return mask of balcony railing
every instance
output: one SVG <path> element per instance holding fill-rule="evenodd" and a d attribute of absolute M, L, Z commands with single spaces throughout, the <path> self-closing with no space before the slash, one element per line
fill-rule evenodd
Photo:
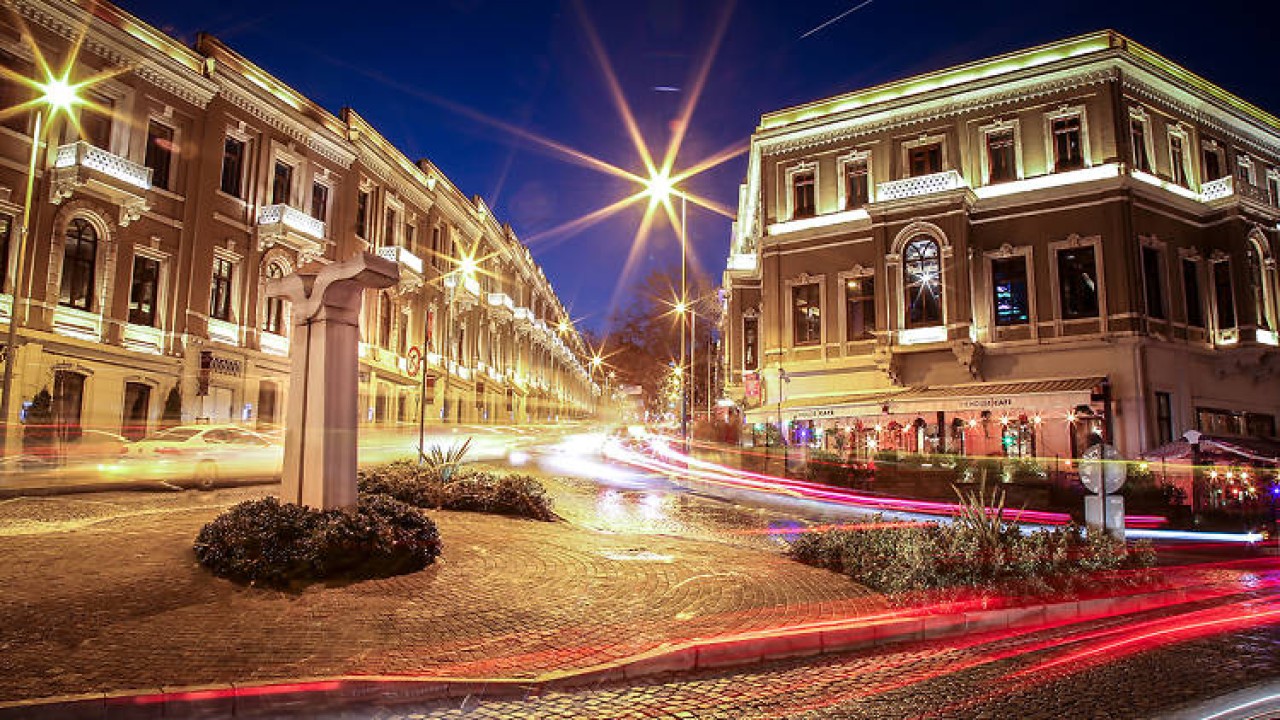
<path fill-rule="evenodd" d="M 968 187 L 963 178 L 957 170 L 947 170 L 942 172 L 897 180 L 878 184 L 876 201 L 889 201 L 921 196 Z"/>
<path fill-rule="evenodd" d="M 422 260 L 405 248 L 395 246 L 379 247 L 376 252 L 378 256 L 398 264 L 401 269 L 400 280 L 399 284 L 401 291 L 410 291 L 422 285 L 424 281 L 423 273 L 424 265 Z"/>
<path fill-rule="evenodd" d="M 454 297 L 458 303 L 465 307 L 478 303 L 480 299 L 481 289 L 479 281 L 474 277 L 453 274 L 444 276 L 443 283 L 446 288 L 455 291 Z"/>
<path fill-rule="evenodd" d="M 281 356 L 288 356 L 290 344 L 288 337 L 267 332 L 263 332 L 260 336 L 260 348 L 264 353 Z"/>
<path fill-rule="evenodd" d="M 92 145 L 85 141 L 78 142 L 60 146 L 55 157 L 54 167 L 58 169 L 76 167 L 80 167 L 98 172 L 144 191 L 152 189 L 152 170 L 146 167 Z"/>
<path fill-rule="evenodd" d="M 119 222 L 121 226 L 127 226 L 149 209 L 148 192 L 152 187 L 152 170 L 84 141 L 59 146 L 55 156 L 50 189 L 50 201 L 58 205 L 80 190 L 120 206 Z"/>
<path fill-rule="evenodd" d="M 1234 194 L 1234 177 L 1228 176 L 1203 183 L 1201 187 L 1200 197 L 1202 201 L 1207 202 L 1223 198 L 1228 197 Z"/>
<path fill-rule="evenodd" d="M 508 319 L 512 317 L 514 313 L 514 304 L 511 298 L 505 293 L 488 293 L 488 304 L 499 317 Z"/>
<path fill-rule="evenodd" d="M 234 346 L 240 346 L 240 327 L 234 323 L 220 320 L 211 317 L 208 321 L 208 337 L 212 341 Z"/>
<path fill-rule="evenodd" d="M 122 344 L 126 349 L 152 354 L 161 354 L 163 350 L 163 342 L 164 334 L 162 329 L 129 323 L 125 325 L 122 337 Z"/>

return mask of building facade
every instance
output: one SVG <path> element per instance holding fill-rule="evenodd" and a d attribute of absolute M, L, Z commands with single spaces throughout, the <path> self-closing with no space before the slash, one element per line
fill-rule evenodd
<path fill-rule="evenodd" d="M 40 57 L 61 70 L 82 32 L 71 80 L 102 76 L 82 92 L 85 100 L 34 136 L 35 112 L 6 113 L 0 125 L 0 258 L 5 264 L 0 326 L 19 316 L 11 428 L 37 392 L 50 390 L 57 423 L 140 436 L 155 428 L 175 389 L 182 422 L 280 422 L 288 389 L 289 303 L 265 295 L 265 283 L 310 263 L 328 263 L 368 250 L 398 263 L 402 279 L 397 287 L 365 295 L 360 354 L 361 419 L 374 424 L 417 424 L 420 411 L 429 422 L 523 424 L 579 418 L 592 408 L 594 387 L 583 360 L 588 353 L 546 277 L 509 226 L 498 222 L 479 197 L 467 197 L 428 161 L 411 162 L 352 109 L 333 115 L 209 35 L 187 47 L 108 3 L 65 0 L 9 0 L 0 30 L 0 65 L 22 77 L 41 78 Z M 0 109 L 17 107 L 36 94 L 27 84 L 0 75 Z M 31 157 L 35 168 L 24 262 L 16 266 Z M 17 269 L 19 300 L 15 309 L 11 269 Z"/>
<path fill-rule="evenodd" d="M 725 276 L 726 389 L 755 431 L 783 422 L 794 439 L 850 448 L 1071 458 L 1107 435 L 1127 458 L 1188 431 L 1274 438 L 1280 405 L 1276 257 L 1280 198 L 1280 120 L 1115 32 L 1100 32 L 766 114 L 754 134 Z"/>

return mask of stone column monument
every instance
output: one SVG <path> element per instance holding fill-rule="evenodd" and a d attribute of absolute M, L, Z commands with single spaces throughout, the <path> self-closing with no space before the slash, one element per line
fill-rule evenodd
<path fill-rule="evenodd" d="M 309 265 L 286 277 L 270 281 L 266 288 L 268 296 L 283 296 L 292 303 L 291 372 L 285 423 L 285 447 L 281 500 L 318 509 L 350 508 L 356 505 L 359 313 L 364 289 L 389 287 L 399 282 L 398 264 L 365 251 L 345 261 L 325 266 Z"/>

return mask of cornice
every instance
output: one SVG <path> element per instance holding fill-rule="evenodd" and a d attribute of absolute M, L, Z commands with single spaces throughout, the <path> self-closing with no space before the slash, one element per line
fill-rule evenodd
<path fill-rule="evenodd" d="M 385 186 L 391 188 L 401 197 L 417 205 L 421 211 L 428 212 L 436 203 L 436 198 L 426 189 L 397 169 L 375 149 L 357 139 L 355 143 L 358 160 L 363 168 Z"/>
<path fill-rule="evenodd" d="M 1176 99 L 1168 88 L 1157 88 L 1150 83 L 1125 74 L 1122 87 L 1147 101 L 1160 105 L 1189 121 L 1193 121 L 1211 130 L 1272 159 L 1280 158 L 1280 141 L 1273 136 L 1268 138 L 1271 142 L 1260 139 L 1258 129 L 1237 120 L 1226 114 L 1208 109 L 1198 103 L 1194 104 Z M 1155 79 L 1158 84 L 1167 85 L 1167 80 Z M 1201 102 L 1210 102 L 1199 98 L 1195 99 Z"/>
<path fill-rule="evenodd" d="M 83 35 L 83 48 L 113 66 L 125 66 L 141 79 L 199 108 L 205 108 L 217 92 L 217 86 L 189 64 L 185 64 L 124 31 L 87 12 L 73 3 L 52 1 L 38 3 L 27 0 L 6 0 L 5 4 L 16 9 L 25 20 L 68 41 L 73 41 Z M 187 53 L 191 52 L 174 42 L 174 52 Z M 84 32 L 86 23 L 93 23 L 93 32 Z M 193 54 L 189 63 L 201 63 L 198 57 Z"/>
<path fill-rule="evenodd" d="M 844 142 L 861 136 L 904 128 L 978 110 L 989 110 L 1071 90 L 1116 81 L 1119 75 L 1116 67 L 1109 65 L 1082 70 L 1077 69 L 1058 73 L 1056 77 L 1034 81 L 1022 80 L 982 89 L 964 91 L 953 97 L 921 101 L 917 100 L 918 108 L 880 108 L 871 113 L 832 122 L 824 129 L 817 127 L 789 132 L 758 140 L 757 145 L 763 155 L 775 155 Z"/>
<path fill-rule="evenodd" d="M 348 170 L 356 157 L 356 152 L 342 140 L 328 139 L 319 131 L 275 108 L 270 101 L 261 98 L 251 89 L 241 84 L 236 76 L 218 70 L 215 74 L 219 89 L 219 94 L 230 103 L 303 145 L 314 153 Z"/>

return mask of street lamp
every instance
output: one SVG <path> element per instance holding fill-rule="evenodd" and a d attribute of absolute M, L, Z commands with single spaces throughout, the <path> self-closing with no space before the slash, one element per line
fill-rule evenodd
<path fill-rule="evenodd" d="M 692 361 L 686 354 L 686 326 L 692 337 L 692 325 L 686 325 L 686 310 L 690 309 L 687 300 L 687 257 L 688 253 L 686 232 L 687 222 L 687 196 L 676 188 L 676 179 L 671 177 L 668 170 L 654 170 L 645 184 L 645 193 L 650 197 L 650 207 L 668 203 L 671 195 L 678 195 L 681 200 L 681 210 L 679 236 L 681 251 L 681 282 L 679 300 L 674 308 L 680 317 L 680 390 L 681 398 L 680 407 L 682 444 L 684 451 L 688 452 L 688 383 L 683 371 L 687 361 Z"/>
<path fill-rule="evenodd" d="M 10 438 L 10 413 L 14 366 L 16 361 L 17 330 L 19 322 L 19 307 L 22 301 L 21 275 L 30 228 L 35 177 L 40 149 L 44 139 L 45 130 L 60 112 L 68 113 L 77 105 L 83 103 L 78 91 L 88 82 L 73 84 L 69 82 L 70 66 L 61 77 L 52 74 L 43 81 L 30 83 L 41 93 L 30 103 L 34 112 L 33 128 L 21 228 L 18 236 L 16 262 L 10 266 L 7 279 L 11 293 L 10 314 L 4 349 L 5 367 L 0 395 L 0 455 L 8 453 Z M 48 114 L 48 123 L 44 122 L 46 110 Z"/>

